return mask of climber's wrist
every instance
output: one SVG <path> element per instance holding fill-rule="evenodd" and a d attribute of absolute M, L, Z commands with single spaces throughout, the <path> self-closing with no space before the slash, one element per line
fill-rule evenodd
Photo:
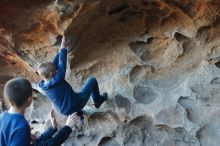
<path fill-rule="evenodd" d="M 65 48 L 66 50 L 67 46 L 65 42 L 62 42 L 61 45 L 61 49 L 64 48 Z"/>

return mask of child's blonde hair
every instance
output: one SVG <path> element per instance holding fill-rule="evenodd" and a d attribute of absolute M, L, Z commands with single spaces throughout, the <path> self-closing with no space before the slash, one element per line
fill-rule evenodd
<path fill-rule="evenodd" d="M 55 71 L 56 67 L 53 63 L 49 62 L 44 62 L 46 63 L 41 63 L 38 67 L 38 74 L 44 78 L 48 79 L 50 75 L 50 73 Z"/>

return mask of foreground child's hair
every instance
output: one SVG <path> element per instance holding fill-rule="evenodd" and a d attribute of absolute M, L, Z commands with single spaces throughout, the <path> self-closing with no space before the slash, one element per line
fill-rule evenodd
<path fill-rule="evenodd" d="M 31 83 L 27 80 L 23 78 L 16 78 L 7 82 L 4 88 L 4 96 L 10 104 L 14 106 L 19 107 L 23 106 L 25 102 L 26 102 L 28 98 L 32 96 L 32 90 Z"/>

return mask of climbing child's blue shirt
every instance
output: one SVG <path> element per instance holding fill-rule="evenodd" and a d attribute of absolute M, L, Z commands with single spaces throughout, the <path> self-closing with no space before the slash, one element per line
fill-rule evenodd
<path fill-rule="evenodd" d="M 7 112 L 3 112 L 0 116 L 0 145 L 3 146 L 30 146 L 31 139 L 30 136 L 30 128 L 28 123 L 23 115 L 19 114 L 12 114 Z"/>
<path fill-rule="evenodd" d="M 55 107 L 59 112 L 65 115 L 69 115 L 73 113 L 73 112 L 77 112 L 76 109 L 78 109 L 79 105 L 79 104 L 75 98 L 74 98 L 76 93 L 73 90 L 69 83 L 65 81 L 66 68 L 67 58 L 67 50 L 64 48 L 63 47 L 55 57 L 53 62 L 55 65 L 57 69 L 57 71 L 56 73 L 47 84 L 46 82 L 45 84 L 44 80 L 40 81 L 39 85 L 40 89 L 40 93 L 41 92 L 48 97 Z"/>

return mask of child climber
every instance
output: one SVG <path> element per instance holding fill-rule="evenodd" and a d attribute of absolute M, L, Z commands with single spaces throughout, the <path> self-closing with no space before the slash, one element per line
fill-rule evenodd
<path fill-rule="evenodd" d="M 41 63 L 38 68 L 38 72 L 39 74 L 43 79 L 39 84 L 40 89 L 39 91 L 46 95 L 53 104 L 58 111 L 66 116 L 71 114 L 75 112 L 77 112 L 79 116 L 83 119 L 82 110 L 87 103 L 91 94 L 93 101 L 96 108 L 99 108 L 102 104 L 103 102 L 107 100 L 107 92 L 100 96 L 98 84 L 97 80 L 93 77 L 89 77 L 86 82 L 84 86 L 80 92 L 75 92 L 70 85 L 65 79 L 66 70 L 67 58 L 67 53 L 69 50 L 69 48 L 65 39 L 63 36 L 61 44 L 61 47 L 58 54 L 55 57 L 52 64 L 51 62 Z"/>

